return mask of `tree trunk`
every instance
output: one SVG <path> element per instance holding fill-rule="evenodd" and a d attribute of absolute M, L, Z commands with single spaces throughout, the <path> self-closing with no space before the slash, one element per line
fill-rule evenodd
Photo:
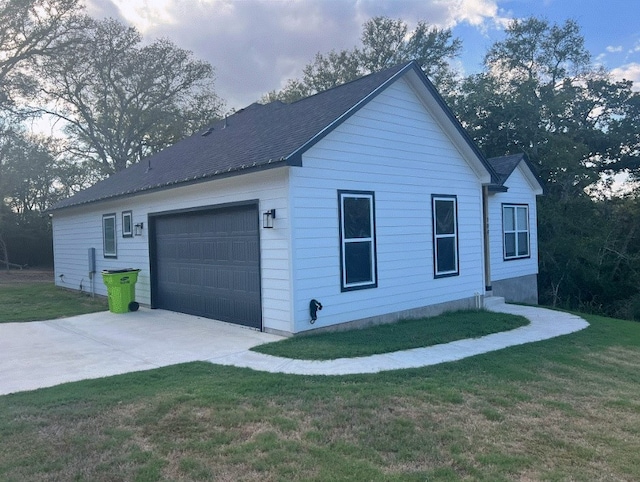
<path fill-rule="evenodd" d="M 2 233 L 0 231 L 0 253 L 3 257 L 3 261 L 5 265 L 5 269 L 8 271 L 10 269 L 10 265 L 8 252 L 5 241 L 4 241 Z"/>

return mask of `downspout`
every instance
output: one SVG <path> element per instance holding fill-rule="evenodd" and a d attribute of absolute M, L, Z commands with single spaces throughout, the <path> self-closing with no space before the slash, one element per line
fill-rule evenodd
<path fill-rule="evenodd" d="M 486 296 L 492 296 L 491 268 L 491 257 L 489 237 L 489 223 L 488 186 L 482 186 L 483 216 L 483 226 L 484 248 L 485 295 Z"/>

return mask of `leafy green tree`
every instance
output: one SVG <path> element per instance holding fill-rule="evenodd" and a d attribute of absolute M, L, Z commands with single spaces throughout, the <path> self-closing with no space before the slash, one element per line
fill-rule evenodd
<path fill-rule="evenodd" d="M 640 160 L 638 94 L 633 92 L 631 82 L 612 80 L 607 72 L 592 65 L 578 25 L 570 20 L 559 26 L 536 18 L 513 21 L 507 29 L 505 39 L 494 44 L 486 54 L 484 72 L 465 79 L 452 105 L 466 128 L 489 157 L 524 151 L 538 168 L 547 185 L 545 195 L 539 202 L 539 242 L 540 262 L 539 291 L 543 302 L 574 308 L 611 313 L 639 295 L 637 274 L 640 264 L 627 233 L 637 231 L 627 223 L 638 223 L 636 203 L 607 197 L 597 199 L 589 195 L 602 176 L 636 168 Z"/>
<path fill-rule="evenodd" d="M 86 18 L 81 15 L 83 7 L 80 0 L 1 0 L 0 5 L 0 259 L 8 269 L 10 264 L 8 244 L 20 229 L 25 217 L 33 218 L 36 224 L 47 227 L 47 221 L 38 214 L 31 217 L 31 208 L 44 199 L 32 197 L 34 184 L 44 181 L 49 172 L 49 166 L 41 171 L 45 158 L 42 150 L 36 152 L 20 127 L 21 118 L 29 113 L 24 104 L 25 100 L 34 96 L 40 86 L 35 66 L 47 59 L 54 58 L 77 42 L 76 34 L 85 27 Z M 25 169 L 31 169 L 31 173 L 25 178 L 19 177 L 17 172 Z M 20 160 L 20 153 L 36 156 Z M 16 195 L 19 189 L 25 189 L 22 197 Z M 48 192 L 51 186 L 46 186 L 42 192 Z M 22 209 L 21 214 L 15 211 L 16 206 Z"/>
<path fill-rule="evenodd" d="M 11 263 L 25 264 L 25 259 L 36 259 L 27 252 L 36 246 L 36 251 L 50 251 L 51 232 L 48 220 L 42 213 L 56 201 L 62 193 L 62 162 L 50 140 L 31 136 L 15 124 L 5 127 L 0 138 L 0 261 L 8 268 Z"/>
<path fill-rule="evenodd" d="M 39 87 L 33 68 L 35 63 L 46 58 L 55 58 L 60 52 L 76 42 L 75 33 L 84 28 L 85 18 L 79 15 L 82 9 L 81 0 L 1 0 L 0 5 L 0 109 L 16 108 L 16 98 L 32 94 Z"/>
<path fill-rule="evenodd" d="M 262 101 L 267 102 L 278 100 L 285 102 L 292 102 L 321 91 L 346 83 L 364 75 L 415 59 L 427 75 L 434 81 L 441 91 L 449 92 L 453 86 L 455 74 L 448 62 L 459 54 L 461 47 L 461 40 L 453 38 L 451 31 L 430 26 L 425 22 L 419 22 L 415 29 L 410 32 L 408 26 L 403 20 L 384 17 L 374 17 L 363 24 L 360 48 L 356 46 L 349 50 L 331 51 L 327 54 L 317 53 L 313 62 L 304 67 L 302 79 L 290 79 L 281 91 L 272 91 L 263 97 Z"/>
<path fill-rule="evenodd" d="M 102 21 L 88 20 L 88 26 L 79 35 L 81 43 L 42 63 L 41 76 L 47 80 L 41 88 L 49 107 L 40 108 L 41 112 L 63 119 L 71 153 L 77 160 L 83 160 L 100 175 L 107 175 L 120 170 L 176 142 L 219 116 L 222 103 L 213 90 L 213 67 L 208 63 L 194 59 L 191 52 L 181 49 L 164 38 L 145 45 L 138 31 L 109 18 Z"/>
<path fill-rule="evenodd" d="M 3 154 L 4 188 L 4 201 L 11 211 L 17 214 L 20 220 L 24 220 L 32 212 L 42 213 L 56 202 L 64 192 L 61 175 L 64 171 L 62 161 L 59 157 L 52 140 L 33 136 L 20 132 L 14 132 L 6 146 Z"/>
<path fill-rule="evenodd" d="M 526 152 L 531 160 L 537 164 L 550 192 L 564 198 L 584 194 L 584 189 L 598 180 L 603 172 L 615 173 L 635 165 L 639 158 L 637 130 L 638 122 L 638 94 L 632 91 L 630 82 L 617 82 L 610 79 L 607 72 L 593 66 L 576 22 L 568 21 L 560 26 L 535 18 L 513 21 L 507 29 L 507 37 L 491 47 L 485 58 L 485 72 L 466 78 L 454 100 L 454 108 L 465 126 L 487 154 L 493 156 L 511 152 Z"/>
<path fill-rule="evenodd" d="M 439 29 L 423 21 L 419 22 L 414 30 L 410 31 L 407 24 L 400 19 L 390 19 L 386 17 L 375 17 L 364 24 L 361 40 L 363 46 L 357 55 L 364 71 L 368 73 L 375 72 L 402 63 L 415 60 L 430 79 L 442 93 L 449 92 L 454 85 L 453 80 L 456 75 L 449 62 L 459 55 L 462 45 L 460 39 L 454 38 L 450 29 Z"/>

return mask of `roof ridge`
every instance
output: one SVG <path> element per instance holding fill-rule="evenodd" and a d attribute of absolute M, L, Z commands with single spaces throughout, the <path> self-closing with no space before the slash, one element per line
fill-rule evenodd
<path fill-rule="evenodd" d="M 346 87 L 353 83 L 365 80 L 370 77 L 378 75 L 383 76 L 387 73 L 395 69 L 399 72 L 412 63 L 415 63 L 415 59 L 407 62 L 397 64 L 393 66 L 377 71 L 366 74 L 344 83 L 337 85 L 302 98 L 290 103 L 283 103 L 286 105 L 293 105 L 313 98 L 317 96 L 331 92 L 341 88 Z M 279 102 L 277 100 L 265 105 L 268 105 L 274 102 Z"/>

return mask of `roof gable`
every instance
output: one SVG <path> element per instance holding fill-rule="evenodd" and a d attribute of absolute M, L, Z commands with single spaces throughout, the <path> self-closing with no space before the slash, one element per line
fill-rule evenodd
<path fill-rule="evenodd" d="M 495 191 L 506 190 L 505 183 L 518 166 L 537 196 L 543 194 L 544 190 L 542 181 L 531 164 L 527 157 L 524 153 L 508 155 L 486 159 L 498 177 L 498 182 Z"/>
<path fill-rule="evenodd" d="M 440 94 L 419 67 L 417 63 L 413 62 L 413 74 L 406 77 L 409 83 L 422 102 L 424 106 L 433 116 L 443 131 L 456 147 L 483 184 L 497 183 L 497 177 L 492 168 L 478 147 L 455 116 Z"/>
<path fill-rule="evenodd" d="M 301 165 L 301 155 L 398 78 L 408 73 L 414 87 L 431 110 L 436 109 L 444 121 L 440 123 L 449 136 L 463 152 L 483 183 L 489 182 L 496 177 L 492 169 L 415 62 L 410 62 L 378 72 L 289 104 L 274 102 L 264 105 L 255 103 L 212 125 L 207 130 L 180 141 L 143 161 L 115 174 L 83 191 L 58 203 L 53 210 L 155 190 L 204 181 L 214 178 L 288 165 Z"/>

